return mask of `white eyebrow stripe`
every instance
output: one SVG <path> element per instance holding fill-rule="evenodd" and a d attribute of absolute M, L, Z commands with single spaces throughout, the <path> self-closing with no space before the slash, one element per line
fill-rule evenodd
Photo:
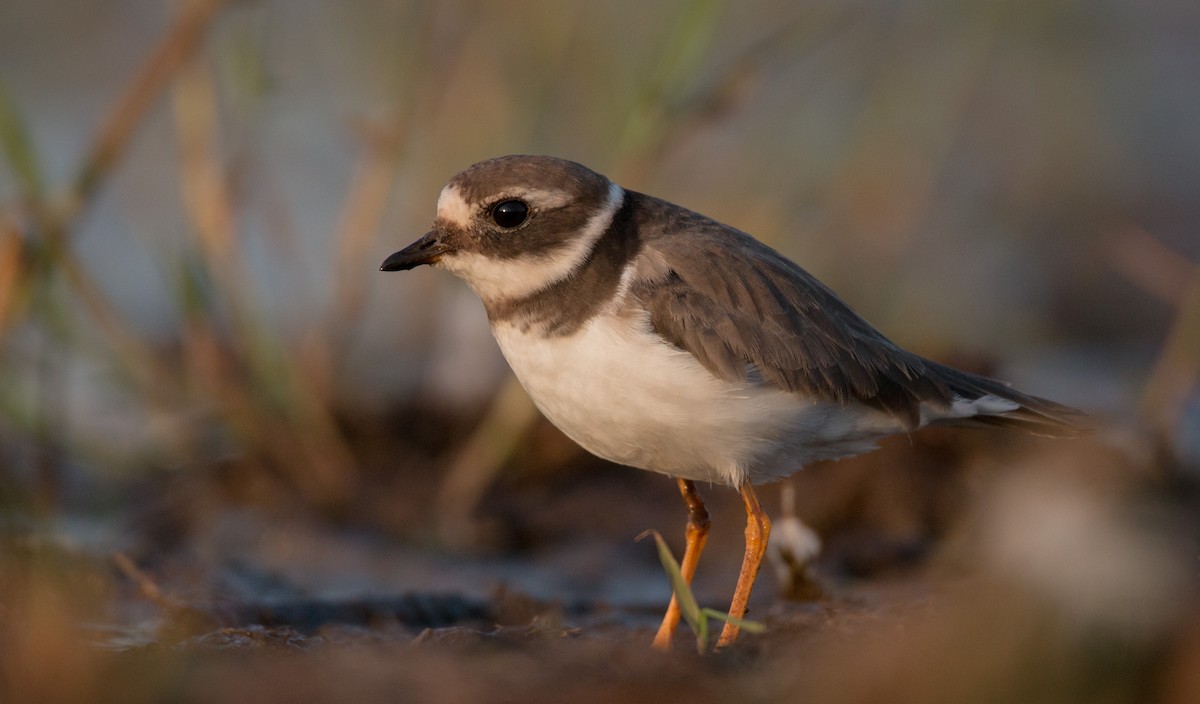
<path fill-rule="evenodd" d="M 526 297 L 570 275 L 584 263 L 597 242 L 612 222 L 624 199 L 624 190 L 614 183 L 610 183 L 609 193 L 605 203 L 566 246 L 549 253 L 530 253 L 509 259 L 498 259 L 471 252 L 448 253 L 442 257 L 437 265 L 458 275 L 485 301 L 509 300 Z"/>
<path fill-rule="evenodd" d="M 572 197 L 568 192 L 555 189 L 517 189 L 511 197 L 522 199 L 534 207 L 542 209 L 552 209 L 564 206 L 571 202 Z"/>

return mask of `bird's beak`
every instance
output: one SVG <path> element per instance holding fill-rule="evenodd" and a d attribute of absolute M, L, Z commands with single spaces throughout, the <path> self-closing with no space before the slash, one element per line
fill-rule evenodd
<path fill-rule="evenodd" d="M 449 252 L 452 248 L 441 241 L 439 230 L 431 230 L 413 243 L 401 250 L 387 257 L 380 267 L 381 271 L 402 271 L 412 269 L 419 266 L 436 263 L 443 254 Z"/>

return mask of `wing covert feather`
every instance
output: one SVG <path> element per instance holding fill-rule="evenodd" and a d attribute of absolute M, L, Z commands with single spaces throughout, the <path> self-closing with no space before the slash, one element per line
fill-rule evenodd
<path fill-rule="evenodd" d="M 948 409 L 956 400 L 996 396 L 1020 405 L 1014 410 L 998 414 L 937 418 L 935 422 L 1009 426 L 1044 435 L 1071 436 L 1086 430 L 1078 421 L 1083 415 L 1075 409 L 1017 391 L 1002 382 L 947 367 L 904 350 L 876 330 L 829 289 L 797 265 L 745 233 L 678 206 L 639 193 L 627 192 L 634 202 L 640 240 L 649 264 L 646 277 L 634 281 L 628 293 L 649 312 L 651 327 L 668 342 L 692 354 L 707 370 L 724 379 L 768 384 L 805 397 L 845 404 L 856 402 L 888 412 L 915 428 L 921 424 L 922 404 Z"/>
<path fill-rule="evenodd" d="M 775 387 L 810 397 L 844 403 L 859 401 L 918 423 L 920 402 L 949 403 L 953 395 L 945 385 L 927 377 L 924 360 L 901 349 L 881 335 L 811 275 L 762 244 L 737 231 L 692 231 L 684 238 L 663 237 L 646 243 L 671 263 L 663 280 L 640 282 L 631 291 L 649 311 L 651 326 L 672 344 L 687 351 L 714 374 L 730 380 L 745 381 L 755 375 Z"/>

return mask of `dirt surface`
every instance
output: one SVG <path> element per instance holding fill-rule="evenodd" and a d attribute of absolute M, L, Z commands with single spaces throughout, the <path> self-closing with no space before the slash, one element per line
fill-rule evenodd
<path fill-rule="evenodd" d="M 134 513 L 91 514 L 12 532 L 4 550 L 0 653 L 5 701 L 359 701 L 1021 701 L 1186 702 L 1200 695 L 1200 591 L 1195 570 L 1197 493 L 1186 472 L 1129 459 L 1138 456 L 1109 442 L 1016 445 L 993 433 L 931 433 L 889 441 L 883 451 L 857 460 L 814 467 L 793 480 L 798 512 L 826 541 L 821 556 L 800 575 L 767 567 L 761 574 L 748 617 L 767 627 L 724 650 L 700 654 L 693 634 L 682 625 L 671 654 L 648 648 L 670 592 L 651 542 L 632 539 L 645 529 L 659 529 L 679 552 L 685 511 L 670 480 L 549 448 L 558 463 L 517 460 L 474 513 L 486 538 L 468 550 L 438 541 L 431 509 L 438 473 L 378 474 L 351 511 L 334 516 L 243 483 L 232 469 L 186 478 L 172 476 L 125 488 L 126 496 L 143 496 Z M 741 555 L 742 514 L 735 492 L 703 486 L 714 521 L 712 537 L 694 586 L 700 604 L 722 609 L 732 589 Z M 793 519 L 780 513 L 780 484 L 760 492 L 778 527 Z"/>

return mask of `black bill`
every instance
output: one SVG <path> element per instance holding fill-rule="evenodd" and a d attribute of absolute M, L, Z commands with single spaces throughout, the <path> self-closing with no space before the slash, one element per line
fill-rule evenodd
<path fill-rule="evenodd" d="M 436 263 L 442 254 L 448 252 L 451 248 L 441 242 L 437 230 L 432 230 L 405 248 L 387 257 L 380 267 L 381 271 L 402 271 L 412 269 L 419 266 Z"/>

